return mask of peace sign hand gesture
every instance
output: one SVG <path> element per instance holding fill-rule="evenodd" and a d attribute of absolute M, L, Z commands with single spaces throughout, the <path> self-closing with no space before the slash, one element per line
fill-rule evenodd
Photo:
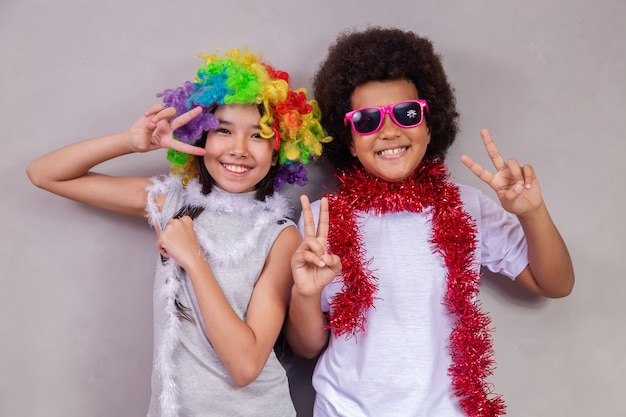
<path fill-rule="evenodd" d="M 141 118 L 137 120 L 129 130 L 132 149 L 136 152 L 145 152 L 161 148 L 173 149 L 188 154 L 201 156 L 205 154 L 205 150 L 203 148 L 184 143 L 173 138 L 173 132 L 177 129 L 185 125 L 199 115 L 202 111 L 202 107 L 196 107 L 189 111 L 180 115 L 176 116 L 176 109 L 171 107 L 166 108 L 161 104 L 157 104 L 148 109 Z"/>
<path fill-rule="evenodd" d="M 291 262 L 295 289 L 303 296 L 312 296 L 319 295 L 325 286 L 331 282 L 342 270 L 341 261 L 337 255 L 327 253 L 327 240 L 329 225 L 329 207 L 327 198 L 321 198 L 318 223 L 316 228 L 313 214 L 308 197 L 303 195 L 301 199 L 304 228 L 304 238 L 300 245 L 293 255 Z"/>
<path fill-rule="evenodd" d="M 495 174 L 489 171 L 465 154 L 461 158 L 462 163 L 466 166 L 479 178 L 493 189 L 496 193 L 504 209 L 518 216 L 523 216 L 534 212 L 544 204 L 541 189 L 533 168 L 529 165 L 520 166 L 519 162 L 515 159 L 504 160 L 487 130 L 483 128 L 481 135 L 483 142 L 496 170 Z"/>

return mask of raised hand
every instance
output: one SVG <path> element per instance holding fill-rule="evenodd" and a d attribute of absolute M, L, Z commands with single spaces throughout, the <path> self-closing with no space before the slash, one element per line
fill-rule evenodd
<path fill-rule="evenodd" d="M 131 135 L 131 145 L 136 152 L 144 152 L 161 148 L 173 149 L 184 153 L 201 156 L 205 154 L 205 149 L 184 143 L 173 138 L 173 132 L 180 127 L 188 123 L 202 112 L 202 107 L 197 107 L 176 117 L 176 110 L 173 108 L 164 108 L 162 104 L 158 104 L 153 106 L 145 112 L 143 116 L 135 122 L 129 131 Z"/>
<path fill-rule="evenodd" d="M 302 296 L 312 296 L 320 293 L 324 287 L 332 281 L 341 271 L 341 262 L 338 256 L 327 253 L 327 240 L 329 224 L 329 212 L 328 201 L 325 197 L 321 201 L 318 223 L 316 227 L 312 210 L 307 196 L 302 195 L 301 199 L 304 228 L 304 239 L 292 257 L 291 263 L 295 287 Z"/>
<path fill-rule="evenodd" d="M 496 193 L 504 209 L 519 216 L 531 213 L 544 204 L 541 189 L 533 168 L 529 165 L 520 166 L 519 162 L 512 158 L 507 161 L 503 158 L 487 130 L 483 129 L 480 133 L 486 149 L 497 172 L 493 173 L 483 167 L 467 155 L 461 157 L 462 163 L 466 166 L 479 178 L 493 189 Z"/>

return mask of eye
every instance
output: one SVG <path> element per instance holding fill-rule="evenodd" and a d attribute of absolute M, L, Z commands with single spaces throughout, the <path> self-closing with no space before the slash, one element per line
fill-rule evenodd
<path fill-rule="evenodd" d="M 230 130 L 227 129 L 222 127 L 218 127 L 215 131 L 218 133 L 225 134 L 229 134 L 231 133 Z"/>
<path fill-rule="evenodd" d="M 357 131 L 363 133 L 369 133 L 375 131 L 381 122 L 381 115 L 378 109 L 370 108 L 372 109 L 364 109 L 354 114 L 353 117 L 354 126 Z"/>
<path fill-rule="evenodd" d="M 399 124 L 405 127 L 410 127 L 415 126 L 421 123 L 422 116 L 420 105 L 414 102 L 408 102 L 395 105 L 393 109 L 393 113 L 396 120 Z"/>

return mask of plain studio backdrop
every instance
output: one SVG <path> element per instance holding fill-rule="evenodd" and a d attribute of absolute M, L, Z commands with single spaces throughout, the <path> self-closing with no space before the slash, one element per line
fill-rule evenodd
<path fill-rule="evenodd" d="M 388 1 L 356 0 L 170 1 L 2 0 L 0 4 L 0 125 L 2 130 L 0 228 L 0 417 L 37 417 L 144 416 L 147 410 L 152 349 L 152 281 L 156 258 L 154 235 L 146 223 L 93 209 L 52 195 L 30 185 L 24 169 L 31 160 L 65 144 L 126 129 L 151 105 L 159 101 L 154 94 L 192 78 L 201 61 L 197 54 L 246 44 L 291 75 L 295 86 L 311 87 L 311 78 L 338 33 L 350 27 L 393 26 L 412 30 L 433 40 L 457 94 L 462 128 L 447 160 L 455 178 L 493 194 L 458 161 L 467 152 L 485 166 L 491 166 L 478 132 L 488 127 L 504 155 L 535 166 L 549 208 L 571 251 L 578 280 L 572 296 L 557 301 L 530 296 L 503 277 L 485 275 L 480 300 L 493 319 L 497 367 L 491 379 L 495 392 L 503 395 L 511 416 L 625 416 L 626 282 L 622 266 L 626 237 L 625 214 L 626 0 L 490 0 Z M 97 168 L 103 173 L 151 175 L 168 171 L 164 150 L 147 154 L 126 156 Z M 290 370 L 300 416 L 309 416 L 308 365 Z M 286 190 L 295 203 L 301 191 L 316 199 L 328 179 L 325 167 L 314 167 L 309 187 Z"/>

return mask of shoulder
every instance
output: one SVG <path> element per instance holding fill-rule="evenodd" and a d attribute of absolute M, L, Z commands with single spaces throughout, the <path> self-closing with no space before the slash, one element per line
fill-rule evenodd
<path fill-rule="evenodd" d="M 155 176 L 150 178 L 150 182 L 146 188 L 147 196 L 146 210 L 149 221 L 152 226 L 162 225 L 163 219 L 171 217 L 182 204 L 183 198 L 183 188 L 180 179 L 165 175 Z"/>
<path fill-rule="evenodd" d="M 282 225 L 284 226 L 277 236 L 275 243 L 272 249 L 273 251 L 276 246 L 280 246 L 288 248 L 290 247 L 294 249 L 299 245 L 302 239 L 300 234 L 298 230 L 293 222 L 290 220 Z"/>
<path fill-rule="evenodd" d="M 512 238 L 517 242 L 523 240 L 524 237 L 522 228 L 517 217 L 503 208 L 500 203 L 486 195 L 478 189 L 467 185 L 459 185 L 461 196 L 465 211 L 472 217 L 474 221 L 481 240 L 485 244 L 492 241 L 496 244 L 500 244 L 506 240 Z"/>
<path fill-rule="evenodd" d="M 299 246 L 302 239 L 300 233 L 293 222 L 289 222 L 283 229 L 278 232 L 278 234 L 271 244 L 266 260 L 266 268 L 272 265 L 280 265 L 287 266 L 291 264 L 291 256 Z"/>
<path fill-rule="evenodd" d="M 254 206 L 262 208 L 256 214 L 250 213 L 251 217 L 255 217 L 254 223 L 256 227 L 260 227 L 266 231 L 263 234 L 266 240 L 271 246 L 272 251 L 277 247 L 294 240 L 294 236 L 299 239 L 299 234 L 293 220 L 291 220 L 292 214 L 291 206 L 288 200 L 282 195 L 278 193 L 274 193 L 273 195 L 266 197 L 265 201 L 255 201 Z"/>
<path fill-rule="evenodd" d="M 267 197 L 264 203 L 266 211 L 272 214 L 277 220 L 280 224 L 284 224 L 285 222 L 289 222 L 294 223 L 290 220 L 293 216 L 293 211 L 290 203 L 288 199 L 283 195 L 277 192 L 272 195 Z"/>
<path fill-rule="evenodd" d="M 462 184 L 457 183 L 456 185 L 460 192 L 460 196 L 462 200 L 465 205 L 469 204 L 476 205 L 474 204 L 482 205 L 484 199 L 490 199 L 480 190 L 470 185 Z"/>

